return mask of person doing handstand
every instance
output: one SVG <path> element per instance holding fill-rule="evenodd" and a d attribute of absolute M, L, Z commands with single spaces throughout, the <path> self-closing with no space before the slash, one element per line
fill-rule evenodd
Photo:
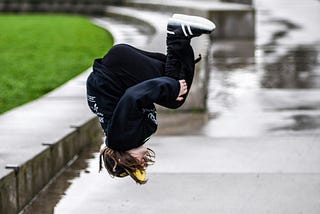
<path fill-rule="evenodd" d="M 195 62 L 194 53 L 190 44 L 190 40 L 203 34 L 209 34 L 216 28 L 213 22 L 201 17 L 175 14 L 168 20 L 166 41 L 167 47 L 167 54 L 149 52 L 138 49 L 127 44 L 114 45 L 103 58 L 95 59 L 92 71 L 87 80 L 87 98 L 89 107 L 98 117 L 105 135 L 104 147 L 100 152 L 100 171 L 102 167 L 102 160 L 109 174 L 114 177 L 124 177 L 128 175 L 141 185 L 147 182 L 145 170 L 155 159 L 155 153 L 150 149 L 143 146 L 150 137 L 158 128 L 155 104 L 172 109 L 179 108 L 186 101 L 193 79 Z"/>

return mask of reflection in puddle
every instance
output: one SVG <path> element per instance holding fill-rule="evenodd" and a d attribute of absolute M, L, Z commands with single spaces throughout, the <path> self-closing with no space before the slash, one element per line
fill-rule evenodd
<path fill-rule="evenodd" d="M 257 61 L 261 61 L 259 71 L 261 68 L 261 76 L 258 80 L 261 88 L 275 88 L 290 89 L 313 88 L 320 88 L 320 70 L 319 53 L 320 47 L 316 45 L 314 46 L 299 46 L 289 51 L 289 47 L 280 47 L 288 52 L 281 56 L 270 56 L 270 58 L 274 57 L 278 59 L 274 62 L 267 62 L 272 60 L 265 54 L 280 48 L 275 46 L 268 46 L 260 47 L 260 51 L 264 53 L 260 56 L 254 56 L 255 48 L 252 42 L 248 41 L 244 42 L 218 42 L 214 44 L 212 56 L 213 72 L 228 72 L 224 75 L 225 79 L 232 78 L 232 73 L 241 69 L 245 72 L 249 70 L 252 71 L 252 68 L 255 64 L 255 57 Z M 257 70 L 253 70 L 253 72 L 257 72 Z"/>
<path fill-rule="evenodd" d="M 71 185 L 74 179 L 80 177 L 82 173 L 91 173 L 87 169 L 89 160 L 93 159 L 95 154 L 99 149 L 99 145 L 91 145 L 86 147 L 85 151 L 80 154 L 76 161 L 74 161 L 71 165 L 66 167 L 61 174 L 51 181 L 45 189 L 41 191 L 35 200 L 23 210 L 20 214 L 36 214 L 34 213 L 49 214 L 54 213 L 54 208 L 58 203 L 64 196 L 66 191 Z M 97 171 L 98 169 L 98 162 L 97 164 Z"/>
<path fill-rule="evenodd" d="M 238 69 L 245 68 L 250 65 L 254 64 L 255 59 L 254 58 L 255 47 L 254 42 L 253 40 L 251 40 L 246 41 L 235 41 L 219 42 L 215 42 L 212 47 L 212 57 L 213 63 L 217 70 L 222 71 L 231 71 L 235 69 Z"/>
<path fill-rule="evenodd" d="M 279 39 L 286 37 L 291 30 L 294 30 L 302 28 L 296 24 L 284 19 L 272 19 L 268 21 L 268 25 L 269 24 L 271 23 L 275 25 L 280 25 L 284 27 L 284 29 L 282 30 L 275 31 L 271 38 L 269 43 L 268 43 L 264 46 L 267 46 L 276 45 Z M 274 51 L 275 50 L 269 49 L 265 52 L 266 54 L 270 53 L 274 53 Z"/>
<path fill-rule="evenodd" d="M 311 45 L 271 45 L 255 47 L 250 41 L 218 41 L 213 44 L 210 59 L 211 68 L 208 99 L 208 109 L 210 120 L 204 131 L 208 136 L 256 136 L 275 133 L 279 131 L 293 131 L 320 130 L 320 103 L 318 90 L 320 89 L 320 48 L 319 44 Z"/>
<path fill-rule="evenodd" d="M 264 88 L 296 88 L 294 89 L 303 88 L 320 88 L 320 77 L 315 70 L 319 64 L 318 59 L 318 51 L 312 47 L 308 47 L 300 46 L 289 52 L 285 55 L 280 58 L 274 63 L 266 63 L 264 66 L 264 70 L 263 75 L 261 81 L 261 87 Z"/>
<path fill-rule="evenodd" d="M 320 116 L 306 115 L 294 115 L 287 119 L 293 120 L 293 124 L 291 125 L 281 127 L 273 128 L 269 131 L 284 131 L 282 130 L 299 131 L 308 130 L 319 129 L 320 127 Z"/>
<path fill-rule="evenodd" d="M 300 105 L 302 106 L 296 106 L 284 108 L 277 108 L 274 110 L 279 111 L 294 111 L 299 110 L 297 111 L 301 110 L 299 111 L 314 110 L 320 110 L 320 106 L 316 107 L 317 106 L 306 106 Z"/>

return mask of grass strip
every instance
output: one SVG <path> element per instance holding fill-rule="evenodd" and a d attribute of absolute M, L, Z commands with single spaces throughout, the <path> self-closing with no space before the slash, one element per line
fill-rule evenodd
<path fill-rule="evenodd" d="M 79 15 L 45 14 L 0 14 L 0 114 L 10 109 L 35 99 L 45 94 L 69 80 L 91 66 L 94 58 L 101 57 L 112 46 L 113 42 L 112 36 L 106 31 L 92 24 L 88 18 Z"/>

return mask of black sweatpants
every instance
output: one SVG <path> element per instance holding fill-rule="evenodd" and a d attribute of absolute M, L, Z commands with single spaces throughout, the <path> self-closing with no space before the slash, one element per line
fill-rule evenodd
<path fill-rule="evenodd" d="M 99 120 L 107 136 L 105 144 L 110 148 L 121 151 L 125 151 L 142 145 L 157 129 L 156 113 L 154 103 L 173 109 L 180 107 L 185 101 L 188 94 L 183 95 L 184 100 L 178 102 L 176 99 L 179 93 L 180 87 L 178 80 L 185 79 L 190 90 L 194 74 L 194 55 L 189 39 L 177 37 L 167 36 L 167 55 L 140 50 L 129 45 L 125 44 L 116 45 L 110 49 L 108 53 L 101 59 L 95 60 L 93 71 L 89 77 L 87 83 L 88 103 L 92 111 L 99 115 Z"/>
<path fill-rule="evenodd" d="M 185 79 L 188 87 L 190 89 L 193 80 L 194 72 L 194 53 L 190 44 L 190 40 L 185 38 L 171 38 L 168 34 L 167 41 L 167 55 L 161 54 L 162 53 L 149 52 L 138 49 L 127 44 L 120 44 L 113 46 L 100 62 L 115 73 L 119 74 L 123 84 L 128 88 L 143 81 L 154 78 L 164 76 L 172 77 L 177 80 Z"/>

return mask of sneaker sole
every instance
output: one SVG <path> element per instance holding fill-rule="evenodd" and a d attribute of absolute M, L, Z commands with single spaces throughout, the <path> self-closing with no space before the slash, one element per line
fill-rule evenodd
<path fill-rule="evenodd" d="M 193 23 L 190 25 L 196 25 L 207 26 L 208 30 L 213 31 L 216 27 L 216 25 L 211 21 L 205 18 L 197 16 L 186 15 L 182 14 L 173 14 L 172 18 L 174 19 L 183 21 Z"/>
<path fill-rule="evenodd" d="M 191 28 L 196 28 L 201 30 L 205 33 L 211 33 L 214 29 L 212 26 L 205 23 L 200 23 L 192 21 L 188 21 L 179 19 L 170 18 L 168 21 L 168 25 L 177 26 L 181 26 L 183 31 L 186 36 L 189 35 L 185 32 L 188 30 L 190 35 L 192 35 L 190 27 Z"/>

